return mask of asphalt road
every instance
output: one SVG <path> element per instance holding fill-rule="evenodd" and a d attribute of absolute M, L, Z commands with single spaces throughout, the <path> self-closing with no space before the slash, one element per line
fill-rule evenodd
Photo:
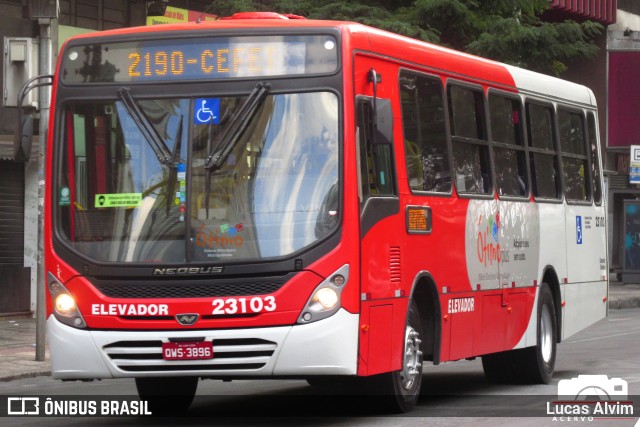
<path fill-rule="evenodd" d="M 210 380 L 200 381 L 196 398 L 185 418 L 127 417 L 72 418 L 66 417 L 47 417 L 46 425 L 201 425 L 291 425 L 398 426 L 451 425 L 468 424 L 492 426 L 503 425 L 527 426 L 575 424 L 583 421 L 548 413 L 547 403 L 557 401 L 558 381 L 565 379 L 570 380 L 581 375 L 607 375 L 609 379 L 620 378 L 628 383 L 628 401 L 633 402 L 633 414 L 605 421 L 597 418 L 589 425 L 631 426 L 639 425 L 640 407 L 640 309 L 611 310 L 609 317 L 559 345 L 554 379 L 547 385 L 490 385 L 485 379 L 479 359 L 426 367 L 423 379 L 423 392 L 416 409 L 410 415 L 388 415 L 381 412 L 375 398 L 342 394 L 333 390 L 328 392 L 309 386 L 305 381 L 293 380 L 271 381 L 265 380 L 224 382 Z M 46 376 L 0 383 L 0 397 L 34 395 L 45 397 L 53 396 L 96 396 L 96 400 L 113 395 L 135 400 L 136 392 L 133 380 L 106 380 L 87 383 L 55 381 Z M 0 419 L 2 425 L 41 425 L 44 419 L 33 417 L 12 417 Z"/>

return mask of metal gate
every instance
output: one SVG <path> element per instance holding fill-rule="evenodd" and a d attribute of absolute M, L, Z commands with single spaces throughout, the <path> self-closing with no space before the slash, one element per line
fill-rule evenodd
<path fill-rule="evenodd" d="M 24 164 L 17 163 L 7 160 L 0 160 L 0 315 L 12 313 L 30 313 L 30 268 L 24 267 Z"/>

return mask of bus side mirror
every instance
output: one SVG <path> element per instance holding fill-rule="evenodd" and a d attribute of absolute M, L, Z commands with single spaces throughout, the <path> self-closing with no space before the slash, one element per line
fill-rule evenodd
<path fill-rule="evenodd" d="M 377 99 L 374 104 L 375 112 L 374 134 L 373 143 L 376 145 L 389 145 L 393 143 L 393 118 L 392 114 L 391 101 L 387 99 Z"/>
<path fill-rule="evenodd" d="M 14 161 L 19 162 L 25 162 L 29 160 L 31 152 L 33 136 L 33 117 L 30 113 L 22 116 L 21 122 L 14 132 Z"/>
<path fill-rule="evenodd" d="M 393 144 L 393 121 L 391 103 L 390 99 L 379 99 L 377 96 L 377 88 L 379 83 L 382 83 L 382 75 L 376 72 L 375 68 L 370 68 L 368 75 L 368 81 L 373 84 L 372 113 L 373 131 L 371 141 L 373 145 L 389 145 Z"/>

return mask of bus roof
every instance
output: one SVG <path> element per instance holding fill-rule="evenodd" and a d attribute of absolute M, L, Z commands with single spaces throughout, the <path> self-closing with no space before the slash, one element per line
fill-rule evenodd
<path fill-rule="evenodd" d="M 74 40 L 115 35 L 165 33 L 189 31 L 200 32 L 213 29 L 231 29 L 240 27 L 253 29 L 294 28 L 312 28 L 331 27 L 338 28 L 352 42 L 352 47 L 363 50 L 368 50 L 411 63 L 426 70 L 441 73 L 451 78 L 457 78 L 474 81 L 550 100 L 562 100 L 596 107 L 595 98 L 591 90 L 587 87 L 543 74 L 443 47 L 354 22 L 343 21 L 295 19 L 287 19 L 283 15 L 272 14 L 280 18 L 271 19 L 259 18 L 224 19 L 220 20 L 156 25 L 124 28 L 84 34 L 72 37 L 68 40 Z M 398 49 L 399 43 L 403 45 L 405 49 Z"/>

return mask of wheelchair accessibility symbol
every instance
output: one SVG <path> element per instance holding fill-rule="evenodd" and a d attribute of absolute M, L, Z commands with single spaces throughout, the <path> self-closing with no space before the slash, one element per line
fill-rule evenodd
<path fill-rule="evenodd" d="M 219 124 L 220 120 L 220 98 L 198 98 L 195 102 L 194 124 Z"/>

